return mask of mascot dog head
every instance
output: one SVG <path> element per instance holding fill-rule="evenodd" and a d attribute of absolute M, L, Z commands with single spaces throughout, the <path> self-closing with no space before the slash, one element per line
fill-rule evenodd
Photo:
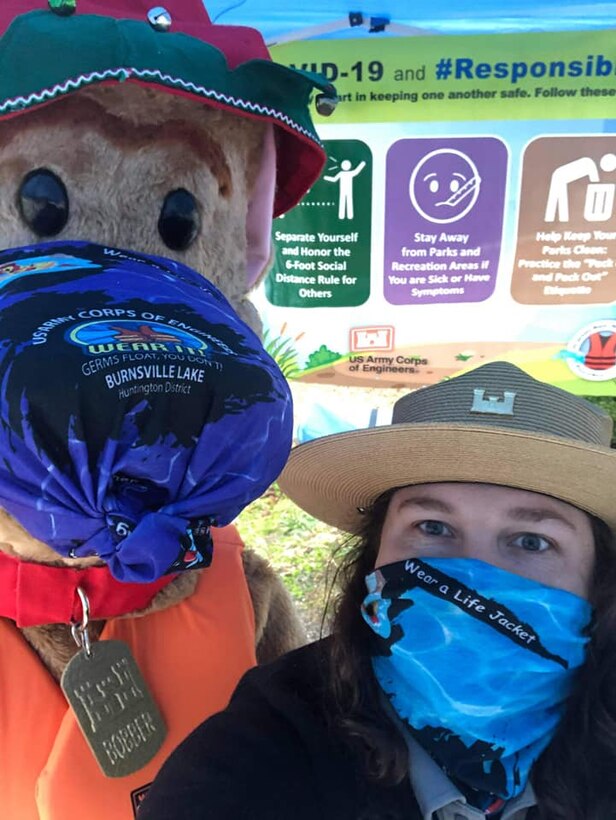
<path fill-rule="evenodd" d="M 87 241 L 182 262 L 217 285 L 243 320 L 259 331 L 259 317 L 246 297 L 269 261 L 271 218 L 293 207 L 318 176 L 325 158 L 307 110 L 314 88 L 327 98 L 334 90 L 319 77 L 272 63 L 261 36 L 253 29 L 213 25 L 200 0 L 169 0 L 166 11 L 145 0 L 5 0 L 0 7 L 0 248 L 11 248 L 43 241 Z M 61 557 L 47 544 L 31 536 L 26 518 L 0 514 L 0 549 L 31 561 L 88 564 L 97 559 Z"/>
<path fill-rule="evenodd" d="M 14 247 L 42 239 L 78 239 L 170 257 L 184 262 L 219 286 L 242 317 L 258 329 L 259 318 L 245 297 L 262 272 L 269 258 L 271 219 L 293 206 L 319 175 L 324 157 L 306 106 L 316 84 L 328 89 L 319 78 L 272 63 L 260 34 L 249 28 L 212 25 L 200 0 L 171 0 L 164 11 L 147 0 L 5 0 L 0 10 L 0 247 Z"/>

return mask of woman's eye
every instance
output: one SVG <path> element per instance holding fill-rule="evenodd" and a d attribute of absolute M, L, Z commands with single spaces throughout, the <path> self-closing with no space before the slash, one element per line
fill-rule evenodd
<path fill-rule="evenodd" d="M 200 230 L 200 216 L 197 203 L 193 195 L 185 189 L 177 189 L 167 194 L 162 206 L 158 222 L 158 230 L 161 237 L 166 246 L 173 250 L 180 251 L 186 250 L 195 240 Z"/>
<path fill-rule="evenodd" d="M 515 546 L 527 551 L 538 552 L 542 552 L 551 548 L 552 546 L 551 542 L 546 538 L 536 534 L 530 533 L 522 533 L 514 538 L 511 543 Z"/>
<path fill-rule="evenodd" d="M 419 530 L 426 535 L 431 536 L 448 536 L 452 535 L 452 530 L 443 522 L 435 520 L 428 520 L 420 522 L 417 526 Z"/>
<path fill-rule="evenodd" d="M 18 192 L 18 204 L 23 220 L 37 236 L 42 237 L 56 236 L 65 226 L 69 216 L 69 199 L 65 185 L 57 175 L 45 168 L 39 168 L 30 172 L 24 177 Z"/>

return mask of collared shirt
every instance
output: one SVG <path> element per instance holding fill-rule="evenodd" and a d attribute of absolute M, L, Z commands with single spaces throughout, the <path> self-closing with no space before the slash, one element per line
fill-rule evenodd
<path fill-rule="evenodd" d="M 409 776 L 414 793 L 422 815 L 422 820 L 485 820 L 486 816 L 484 812 L 468 804 L 465 797 L 415 739 L 405 733 L 405 737 L 409 752 Z M 522 793 L 505 804 L 499 820 L 524 820 L 528 809 L 536 804 L 536 797 L 529 781 Z"/>

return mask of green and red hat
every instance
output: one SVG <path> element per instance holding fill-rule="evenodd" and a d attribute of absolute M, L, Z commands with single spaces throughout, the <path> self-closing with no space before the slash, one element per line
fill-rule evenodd
<path fill-rule="evenodd" d="M 276 216 L 293 207 L 319 176 L 326 158 L 310 116 L 309 105 L 312 92 L 319 89 L 326 98 L 335 92 L 323 77 L 272 62 L 261 34 L 252 28 L 212 24 L 201 0 L 164 0 L 164 8 L 149 0 L 2 0 L 0 7 L 0 120 L 36 108 L 91 85 L 132 82 L 175 94 L 245 117 L 272 124 L 276 142 L 276 186 L 273 211 Z"/>

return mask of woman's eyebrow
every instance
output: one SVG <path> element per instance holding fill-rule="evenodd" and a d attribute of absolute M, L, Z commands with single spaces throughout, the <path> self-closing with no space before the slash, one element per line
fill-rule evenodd
<path fill-rule="evenodd" d="M 577 529 L 571 521 L 556 511 L 549 508 L 521 507 L 517 507 L 509 510 L 507 516 L 513 520 L 537 523 L 547 520 L 554 520 L 563 524 L 576 533 Z"/>
<path fill-rule="evenodd" d="M 414 496 L 404 499 L 400 505 L 400 509 L 409 506 L 416 506 L 424 509 L 428 509 L 449 514 L 453 514 L 455 512 L 455 508 L 451 505 L 437 498 L 425 495 L 420 496 Z"/>

